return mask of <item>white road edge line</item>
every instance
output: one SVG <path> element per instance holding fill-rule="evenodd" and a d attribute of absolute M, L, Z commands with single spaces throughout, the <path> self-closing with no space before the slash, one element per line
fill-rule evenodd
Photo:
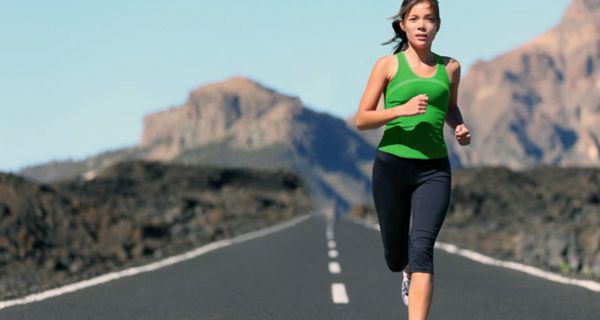
<path fill-rule="evenodd" d="M 349 299 L 347 295 L 345 285 L 342 283 L 333 283 L 331 286 L 332 296 L 333 302 L 337 304 L 345 304 L 349 303 Z"/>
<path fill-rule="evenodd" d="M 148 264 L 106 274 L 96 277 L 41 292 L 28 295 L 24 297 L 11 300 L 0 301 L 0 310 L 11 306 L 25 304 L 43 300 L 85 288 L 121 278 L 145 272 L 151 271 L 193 258 L 219 248 L 246 241 L 273 233 L 293 226 L 309 218 L 312 214 L 305 214 L 277 224 L 261 229 L 249 232 L 232 238 L 219 240 L 202 246 L 181 254 L 173 256 Z"/>
<path fill-rule="evenodd" d="M 436 241 L 434 247 L 445 251 L 451 254 L 456 254 L 481 263 L 510 269 L 522 272 L 551 281 L 571 285 L 579 286 L 595 292 L 600 292 L 600 283 L 590 280 L 584 280 L 569 278 L 562 275 L 543 270 L 535 267 L 517 262 L 496 259 L 471 250 L 460 248 L 453 244 Z M 372 224 L 358 219 L 349 218 L 349 220 L 371 229 L 380 230 L 377 223 Z"/>
<path fill-rule="evenodd" d="M 330 258 L 337 258 L 338 256 L 338 251 L 334 249 L 330 250 L 329 250 L 328 254 Z"/>

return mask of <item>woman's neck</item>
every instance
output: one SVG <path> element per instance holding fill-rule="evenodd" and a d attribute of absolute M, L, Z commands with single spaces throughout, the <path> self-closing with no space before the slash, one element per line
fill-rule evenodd
<path fill-rule="evenodd" d="M 431 65 L 435 63 L 435 57 L 429 47 L 424 49 L 416 49 L 411 46 L 410 46 L 406 49 L 405 54 L 407 53 L 411 56 L 416 58 L 422 63 L 430 66 Z"/>

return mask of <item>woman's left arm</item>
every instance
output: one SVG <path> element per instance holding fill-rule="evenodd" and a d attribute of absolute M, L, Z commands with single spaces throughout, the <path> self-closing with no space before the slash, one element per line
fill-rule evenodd
<path fill-rule="evenodd" d="M 464 124 L 461 112 L 457 104 L 457 100 L 460 77 L 461 70 L 460 68 L 460 64 L 457 60 L 450 58 L 448 65 L 451 75 L 451 92 L 446 119 L 446 123 L 454 130 L 457 141 L 462 145 L 468 145 L 470 142 L 470 131 Z"/>

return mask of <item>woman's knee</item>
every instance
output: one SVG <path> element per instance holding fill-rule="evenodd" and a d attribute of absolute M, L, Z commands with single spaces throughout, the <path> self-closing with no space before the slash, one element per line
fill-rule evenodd
<path fill-rule="evenodd" d="M 411 272 L 422 272 L 433 273 L 434 268 L 433 265 L 433 242 L 426 240 L 417 241 L 412 241 L 410 248 Z"/>
<path fill-rule="evenodd" d="M 405 269 L 408 263 L 408 258 L 396 253 L 386 253 L 385 255 L 385 259 L 388 269 L 393 272 L 400 272 Z"/>

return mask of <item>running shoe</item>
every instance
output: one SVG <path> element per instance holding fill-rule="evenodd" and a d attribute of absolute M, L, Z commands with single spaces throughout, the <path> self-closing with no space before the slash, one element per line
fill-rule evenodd
<path fill-rule="evenodd" d="M 403 302 L 407 307 L 408 305 L 408 297 L 410 282 L 410 276 L 406 271 L 402 271 L 403 273 L 403 278 L 401 288 L 402 294 L 402 298 Z"/>

